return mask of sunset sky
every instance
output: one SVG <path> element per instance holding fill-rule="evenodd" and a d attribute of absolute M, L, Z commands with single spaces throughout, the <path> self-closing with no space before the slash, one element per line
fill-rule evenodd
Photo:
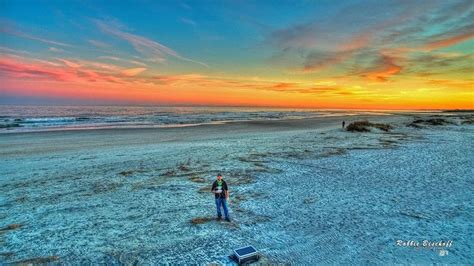
<path fill-rule="evenodd" d="M 403 1 L 178 1 L 0 1 L 0 104 L 141 104 L 174 105 L 263 106 L 288 107 L 380 109 L 427 109 L 474 108 L 474 1 Z"/>

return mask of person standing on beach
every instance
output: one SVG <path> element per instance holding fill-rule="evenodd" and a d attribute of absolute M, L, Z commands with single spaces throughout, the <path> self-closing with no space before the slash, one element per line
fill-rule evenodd
<path fill-rule="evenodd" d="M 214 181 L 212 185 L 211 192 L 213 192 L 215 196 L 215 200 L 217 211 L 217 219 L 220 220 L 222 219 L 221 206 L 223 208 L 226 221 L 230 222 L 227 205 L 227 200 L 229 197 L 229 192 L 228 187 L 226 183 L 222 178 L 222 174 L 218 174 L 217 176 L 217 180 Z"/>
<path fill-rule="evenodd" d="M 344 130 L 345 126 L 345 121 L 342 121 L 342 127 Z"/>

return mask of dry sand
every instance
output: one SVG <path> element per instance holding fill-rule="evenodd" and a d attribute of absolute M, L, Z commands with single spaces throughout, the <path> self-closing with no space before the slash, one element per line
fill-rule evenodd
<path fill-rule="evenodd" d="M 251 243 L 263 252 L 266 261 L 297 264 L 332 263 L 366 264 L 371 263 L 472 263 L 473 196 L 471 192 L 473 171 L 473 126 L 462 122 L 472 120 L 471 114 L 416 114 L 405 113 L 389 116 L 350 116 L 278 121 L 243 122 L 175 128 L 143 129 L 111 129 L 0 134 L 0 212 L 1 226 L 20 225 L 1 232 L 0 262 L 13 262 L 40 258 L 69 263 L 227 263 L 230 249 Z M 207 190 L 218 172 L 222 172 L 232 191 L 231 204 L 233 223 L 217 223 L 208 218 L 215 216 L 214 203 Z M 440 256 L 437 250 L 396 247 L 396 240 L 455 240 L 448 256 Z M 341 121 L 364 120 L 394 125 L 394 129 L 388 133 L 375 129 L 368 133 L 352 133 L 341 130 Z M 413 120 L 436 118 L 437 115 L 452 123 L 439 126 L 419 123 L 420 129 L 408 126 Z"/>

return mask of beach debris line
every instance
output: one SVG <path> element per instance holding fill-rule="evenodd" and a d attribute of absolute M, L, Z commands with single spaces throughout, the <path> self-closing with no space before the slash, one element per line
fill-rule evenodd
<path fill-rule="evenodd" d="M 350 132 L 370 132 L 370 128 L 376 128 L 381 130 L 387 132 L 392 129 L 394 127 L 388 124 L 378 123 L 372 123 L 367 120 L 363 120 L 365 121 L 356 121 L 351 123 L 347 126 L 346 130 Z"/>

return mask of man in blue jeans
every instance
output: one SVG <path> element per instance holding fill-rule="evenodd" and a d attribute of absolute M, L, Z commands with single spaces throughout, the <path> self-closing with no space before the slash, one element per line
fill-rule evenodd
<path fill-rule="evenodd" d="M 227 200 L 229 197 L 229 191 L 226 182 L 222 179 L 222 175 L 218 173 L 217 178 L 217 179 L 212 185 L 211 192 L 213 192 L 215 196 L 215 200 L 217 209 L 217 219 L 220 220 L 222 219 L 221 206 L 223 208 L 226 221 L 230 222 L 230 219 L 228 213 L 227 204 Z"/>

